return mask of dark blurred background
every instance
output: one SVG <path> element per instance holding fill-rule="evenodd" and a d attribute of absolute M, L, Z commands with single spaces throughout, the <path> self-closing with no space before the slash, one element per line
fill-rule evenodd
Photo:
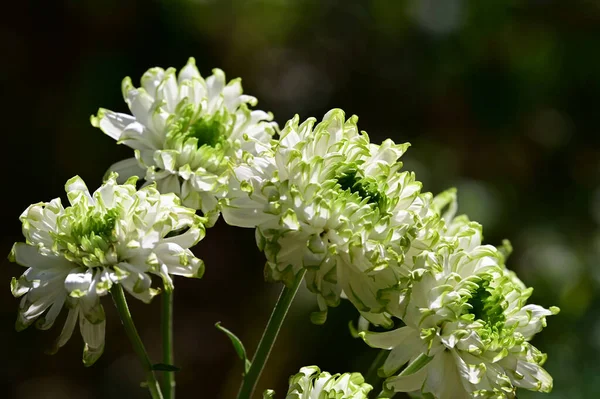
<path fill-rule="evenodd" d="M 378 143 L 389 136 L 397 142 L 411 141 L 412 147 L 404 158 L 407 169 L 416 171 L 426 190 L 436 193 L 453 185 L 459 188 L 460 211 L 483 223 L 486 243 L 497 244 L 508 237 L 516 250 L 508 263 L 534 291 L 532 302 L 563 309 L 533 343 L 550 356 L 546 366 L 555 378 L 555 390 L 549 395 L 519 392 L 519 398 L 591 398 L 600 396 L 600 299 L 600 152 L 598 100 L 600 93 L 600 3 L 596 1 L 504 1 L 428 0 L 316 1 L 301 0 L 73 1 L 57 2 L 13 1 L 0 26 L 4 172 L 1 253 L 7 255 L 13 242 L 22 239 L 18 217 L 29 204 L 64 195 L 64 181 L 78 173 L 94 191 L 108 166 L 132 154 L 89 124 L 89 117 L 100 107 L 126 112 L 119 85 L 123 77 L 130 75 L 136 84 L 144 71 L 153 66 L 181 68 L 193 55 L 204 77 L 215 67 L 223 68 L 229 78 L 242 77 L 245 92 L 259 97 L 259 108 L 273 112 L 280 125 L 295 114 L 319 117 L 334 106 L 360 116 L 359 125 Z M 238 334 L 252 354 L 281 287 L 262 282 L 263 255 L 256 250 L 253 231 L 228 227 L 221 221 L 197 248 L 196 254 L 207 262 L 207 271 L 203 281 L 176 281 L 176 364 L 183 369 L 177 377 L 179 398 L 234 398 L 242 368 L 227 338 L 212 326 L 218 321 Z M 144 379 L 109 298 L 103 298 L 108 319 L 105 354 L 91 369 L 81 364 L 82 341 L 79 333 L 54 357 L 43 354 L 62 329 L 62 319 L 49 331 L 27 330 L 17 334 L 13 328 L 18 302 L 9 292 L 9 280 L 25 270 L 5 259 L 0 266 L 0 396 L 14 398 L 149 398 L 139 384 Z M 284 398 L 288 377 L 304 365 L 316 364 L 329 372 L 366 371 L 376 352 L 351 336 L 346 325 L 357 313 L 346 303 L 331 311 L 326 326 L 311 326 L 307 315 L 317 307 L 313 296 L 300 292 L 260 382 L 260 391 L 271 386 Z M 134 317 L 154 360 L 159 361 L 159 299 L 147 306 L 130 299 Z"/>

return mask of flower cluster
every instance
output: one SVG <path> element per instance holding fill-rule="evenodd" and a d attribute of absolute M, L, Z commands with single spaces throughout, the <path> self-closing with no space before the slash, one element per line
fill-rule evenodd
<path fill-rule="evenodd" d="M 366 316 L 375 319 L 384 309 L 378 295 L 380 291 L 397 284 L 405 268 L 403 262 L 413 240 L 427 241 L 432 238 L 425 227 L 431 195 L 420 193 L 421 183 L 416 181 L 414 173 L 399 171 L 403 164 L 397 160 L 408 149 L 408 144 L 396 145 L 390 139 L 379 145 L 371 143 L 367 134 L 358 131 L 356 116 L 346 119 L 343 111 L 336 109 L 326 114 L 320 124 L 311 118 L 300 124 L 297 116 L 288 122 L 273 147 L 255 157 L 247 155 L 244 163 L 234 168 L 235 179 L 230 180 L 229 198 L 224 202 L 222 211 L 227 224 L 244 227 L 256 227 L 257 244 L 267 257 L 266 275 L 272 280 L 290 283 L 297 274 L 306 270 L 306 282 L 310 291 L 316 293 L 321 312 L 314 317 L 315 322 L 324 322 L 327 308 L 338 304 L 343 294 Z"/>
<path fill-rule="evenodd" d="M 390 351 L 379 372 L 386 377 L 384 392 L 416 392 L 439 399 L 472 398 L 514 398 L 518 387 L 547 393 L 552 387 L 552 378 L 542 367 L 546 357 L 529 342 L 546 324 L 546 318 L 559 310 L 526 303 L 532 292 L 505 266 L 509 245 L 499 248 L 482 244 L 482 227 L 465 216 L 455 217 L 457 206 L 455 189 L 436 195 L 423 191 L 414 173 L 402 170 L 400 159 L 410 146 L 387 139 L 380 144 L 372 143 L 367 133 L 359 130 L 356 115 L 348 118 L 341 109 L 332 109 L 321 120 L 292 118 L 279 133 L 270 113 L 251 109 L 258 100 L 243 93 L 239 78 L 228 82 L 219 68 L 204 80 L 191 58 L 178 75 L 175 69 L 152 68 L 143 75 L 139 89 L 126 77 L 121 88 L 132 115 L 101 109 L 90 121 L 110 137 L 134 149 L 135 157 L 113 164 L 104 184 L 91 195 L 79 176 L 67 181 L 66 192 L 71 206 L 63 207 L 60 199 L 32 205 L 21 215 L 25 242 L 15 244 L 9 259 L 29 268 L 11 286 L 14 297 L 22 297 L 16 327 L 20 331 L 36 321 L 37 328 L 49 329 L 64 306 L 70 310 L 55 349 L 65 345 L 78 322 L 85 343 L 84 364 L 93 364 L 103 352 L 105 319 L 100 299 L 116 285 L 146 303 L 161 290 L 153 286 L 152 274 L 162 279 L 164 290 L 173 290 L 172 276 L 201 277 L 204 267 L 190 250 L 222 214 L 226 224 L 255 229 L 257 246 L 266 255 L 265 278 L 296 288 L 301 279 L 316 297 L 319 310 L 311 316 L 314 323 L 325 323 L 328 310 L 346 297 L 363 316 L 361 336 L 368 345 Z M 365 399 L 372 388 L 359 373 L 332 375 L 310 366 L 291 377 L 286 399 Z M 390 331 L 369 332 L 370 323 Z M 146 179 L 142 189 L 135 189 L 138 177 Z M 273 391 L 266 391 L 263 398 L 273 398 Z M 236 350 L 244 349 L 235 337 Z"/>
<path fill-rule="evenodd" d="M 301 368 L 299 373 L 290 377 L 289 382 L 289 389 L 285 399 L 367 399 L 369 392 L 374 388 L 370 385 L 365 383 L 364 379 L 360 373 L 348 373 L 331 375 L 327 372 L 321 372 L 319 368 L 315 366 Z M 264 399 L 274 399 L 274 391 L 268 389 L 263 396 Z"/>
<path fill-rule="evenodd" d="M 243 94 L 240 78 L 227 83 L 223 71 L 214 68 L 212 75 L 205 79 L 199 73 L 194 59 L 190 58 L 187 64 L 176 77 L 176 69 L 151 68 L 141 77 L 141 88 L 135 88 L 129 77 L 124 79 L 122 85 L 123 96 L 131 111 L 131 115 L 100 109 L 97 116 L 91 118 L 92 124 L 111 137 L 135 150 L 135 157 L 119 162 L 110 168 L 124 178 L 136 175 L 144 178 L 148 182 L 156 182 L 159 190 L 164 193 L 174 193 L 181 197 L 184 205 L 202 211 L 212 226 L 218 217 L 217 199 L 226 195 L 229 162 L 240 160 L 242 152 L 256 154 L 269 144 L 276 127 L 271 114 L 249 108 L 257 103 L 256 98 Z"/>
<path fill-rule="evenodd" d="M 425 358 L 427 363 L 415 373 L 388 378 L 385 386 L 392 391 L 422 391 L 440 399 L 480 397 L 491 398 L 513 398 L 517 387 L 546 392 L 552 389 L 552 378 L 542 367 L 546 357 L 528 342 L 545 324 L 545 317 L 557 313 L 558 309 L 525 304 L 532 291 L 504 266 L 505 255 L 495 247 L 481 244 L 481 226 L 463 217 L 456 217 L 450 224 L 436 247 L 417 256 L 410 281 L 405 288 L 389 294 L 388 311 L 405 323 L 403 327 L 387 332 L 362 332 L 361 336 L 369 345 L 391 351 L 381 369 L 383 376 L 392 376 L 407 363 Z"/>
<path fill-rule="evenodd" d="M 116 183 L 117 176 L 113 174 L 98 190 L 91 195 L 81 177 L 74 177 L 68 181 L 65 188 L 71 205 L 64 208 L 59 197 L 47 203 L 32 204 L 20 217 L 26 242 L 15 243 L 10 255 L 11 260 L 29 268 L 18 280 L 13 278 L 11 285 L 13 296 L 22 297 L 16 326 L 17 330 L 22 330 L 37 320 L 36 326 L 41 329 L 49 329 L 64 306 L 69 309 L 64 327 L 56 343 L 55 351 L 68 341 L 78 320 L 85 347 L 83 360 L 86 365 L 92 365 L 103 352 L 104 344 L 105 316 L 99 297 L 107 294 L 114 284 L 120 284 L 133 296 L 148 303 L 160 290 L 152 287 L 151 273 L 163 279 L 165 289 L 173 289 L 171 275 L 201 278 L 204 268 L 202 261 L 194 256 L 189 249 L 205 236 L 203 219 L 195 215 L 194 210 L 181 206 L 179 198 L 173 194 L 160 194 L 152 184 L 136 191 L 136 177 L 121 185 Z"/>
<path fill-rule="evenodd" d="M 422 391 L 440 399 L 460 397 L 513 397 L 516 387 L 548 392 L 552 385 L 551 377 L 541 368 L 546 357 L 528 342 L 545 324 L 545 317 L 559 311 L 525 304 L 531 293 L 505 265 L 505 253 L 493 246 L 481 244 L 481 226 L 463 216 L 456 217 L 456 190 L 449 190 L 433 198 L 430 193 L 421 193 L 421 184 L 411 172 L 401 171 L 402 164 L 398 160 L 408 147 L 386 140 L 380 145 L 371 143 L 366 133 L 358 130 L 356 116 L 346 119 L 342 110 L 331 110 L 318 125 L 313 117 L 300 124 L 297 116 L 287 123 L 276 143 L 257 156 L 246 154 L 242 163 L 234 167 L 228 198 L 222 201 L 222 212 L 227 224 L 256 228 L 257 244 L 267 257 L 266 277 L 291 285 L 297 275 L 304 273 L 307 286 L 317 297 L 320 310 L 313 318 L 314 323 L 324 322 L 328 307 L 336 306 L 342 297 L 348 298 L 370 323 L 390 328 L 399 319 L 406 327 L 383 333 L 362 332 L 362 336 L 370 346 L 393 350 L 382 368 L 383 375 L 391 377 L 409 361 L 426 358 L 431 361 L 415 373 L 389 378 L 385 387 L 394 391 Z"/>

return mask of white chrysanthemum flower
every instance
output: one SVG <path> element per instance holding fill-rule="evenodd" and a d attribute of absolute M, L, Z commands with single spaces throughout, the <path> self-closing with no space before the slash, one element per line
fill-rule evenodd
<path fill-rule="evenodd" d="M 360 373 L 348 373 L 331 375 L 327 372 L 321 372 L 317 366 L 302 367 L 299 373 L 290 377 L 289 384 L 289 389 L 285 398 L 286 399 L 367 399 L 367 395 L 374 388 L 370 385 L 365 383 L 364 379 Z M 263 396 L 264 399 L 274 399 L 274 391 L 268 389 Z"/>
<path fill-rule="evenodd" d="M 240 78 L 227 83 L 223 71 L 214 68 L 212 75 L 205 79 L 200 74 L 192 57 L 176 77 L 176 69 L 151 68 L 142 76 L 140 88 L 135 88 L 129 77 L 124 79 L 122 85 L 123 96 L 133 116 L 100 108 L 97 116 L 91 118 L 92 124 L 111 137 L 135 150 L 135 157 L 119 162 L 110 168 L 124 178 L 137 175 L 149 182 L 156 182 L 160 192 L 176 194 L 182 198 L 183 205 L 201 210 L 212 225 L 218 218 L 218 199 L 225 195 L 230 161 L 237 162 L 243 153 L 257 154 L 270 145 L 270 141 L 276 127 L 271 114 L 258 110 L 250 110 L 257 102 L 256 98 L 243 94 Z"/>
<path fill-rule="evenodd" d="M 34 204 L 27 208 L 20 217 L 26 241 L 14 244 L 9 259 L 28 268 L 18 280 L 13 278 L 11 285 L 13 296 L 22 297 L 16 328 L 22 330 L 37 320 L 36 326 L 41 329 L 50 329 L 64 305 L 70 310 L 55 350 L 64 345 L 70 337 L 78 319 L 80 328 L 85 344 L 84 363 L 91 366 L 103 352 L 105 322 L 104 311 L 99 298 L 107 294 L 113 284 L 119 283 L 133 296 L 147 303 L 161 290 L 153 288 L 150 273 L 162 277 L 166 289 L 173 289 L 171 275 L 201 278 L 204 268 L 202 261 L 195 257 L 189 248 L 196 244 L 206 234 L 201 219 L 194 210 L 181 206 L 179 198 L 172 194 L 160 194 L 153 184 L 137 191 L 134 178 L 119 186 L 114 173 L 94 194 L 90 194 L 84 182 L 78 177 L 70 178 L 65 187 L 71 206 L 63 207 L 59 198 L 47 203 Z"/>
<path fill-rule="evenodd" d="M 422 216 L 427 215 L 430 194 L 420 194 L 421 183 L 415 180 L 414 172 L 400 172 L 402 163 L 397 160 L 408 148 L 408 144 L 396 145 L 389 139 L 378 145 L 370 143 L 367 134 L 358 130 L 356 115 L 346 121 L 343 110 L 335 109 L 326 114 L 322 122 L 315 126 L 315 119 L 311 118 L 300 124 L 297 116 L 288 122 L 281 133 L 279 142 L 256 157 L 246 155 L 245 162 L 234 169 L 235 179 L 230 179 L 230 193 L 222 208 L 223 216 L 228 224 L 243 227 L 256 227 L 257 243 L 267 256 L 266 274 L 269 279 L 290 283 L 302 269 L 306 269 L 306 282 L 309 289 L 316 294 L 321 312 L 315 315 L 313 322 L 324 322 L 328 306 L 336 306 L 343 292 L 358 309 L 366 314 L 383 312 L 383 306 L 378 297 L 380 290 L 396 284 L 405 251 L 419 232 Z"/>
<path fill-rule="evenodd" d="M 395 330 L 381 333 L 365 332 L 360 333 L 370 346 L 391 350 L 381 370 L 383 376 L 392 376 L 405 364 L 425 355 L 431 360 L 414 374 L 396 376 L 386 380 L 385 386 L 391 390 L 408 392 L 419 390 L 440 399 L 455 399 L 476 397 L 489 398 L 514 398 L 516 387 L 546 392 L 552 389 L 552 378 L 542 367 L 546 357 L 528 342 L 538 332 L 545 326 L 545 317 L 559 312 L 557 308 L 546 309 L 537 305 L 525 305 L 533 290 L 527 288 L 503 264 L 504 256 L 493 246 L 481 245 L 481 226 L 459 216 L 448 228 L 448 232 L 455 232 L 455 240 L 443 239 L 436 252 L 428 251 L 417 257 L 417 263 L 408 289 L 398 292 L 394 302 L 397 306 L 389 306 L 391 313 L 402 320 L 406 325 Z"/>
<path fill-rule="evenodd" d="M 391 243 L 392 247 L 400 246 L 404 254 L 400 262 L 394 267 L 400 279 L 397 285 L 390 290 L 395 292 L 403 288 L 409 283 L 415 267 L 415 259 L 426 251 L 432 251 L 450 235 L 454 236 L 456 228 L 448 228 L 446 221 L 453 216 L 457 206 L 455 189 L 450 189 L 434 197 L 427 210 L 425 216 L 421 217 L 414 237 L 408 244 L 401 237 L 400 242 Z M 394 325 L 393 316 L 387 309 L 390 288 L 382 288 L 378 294 L 378 300 L 385 310 L 379 313 L 361 312 L 363 321 L 376 325 L 390 328 Z"/>

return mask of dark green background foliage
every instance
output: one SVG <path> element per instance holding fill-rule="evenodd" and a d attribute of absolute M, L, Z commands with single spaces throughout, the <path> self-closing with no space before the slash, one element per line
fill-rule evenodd
<path fill-rule="evenodd" d="M 295 114 L 319 117 L 334 106 L 360 116 L 359 125 L 376 143 L 388 138 L 413 144 L 404 158 L 406 169 L 415 170 L 426 190 L 435 193 L 454 185 L 459 189 L 460 211 L 483 223 L 486 243 L 497 244 L 509 237 L 515 250 L 508 263 L 534 290 L 532 302 L 563 309 L 533 343 L 550 355 L 546 366 L 555 378 L 555 390 L 549 395 L 520 392 L 519 398 L 588 398 L 600 396 L 600 299 L 600 140 L 598 135 L 600 86 L 600 4 L 596 1 L 499 1 L 435 0 L 312 1 L 304 0 L 74 1 L 60 2 L 13 2 L 0 29 L 2 52 L 3 149 L 2 230 L 0 253 L 8 254 L 13 242 L 21 239 L 18 217 L 28 204 L 64 195 L 64 181 L 78 173 L 95 190 L 108 166 L 132 153 L 90 125 L 88 117 L 102 107 L 125 112 L 120 89 L 121 79 L 129 74 L 136 84 L 144 71 L 154 66 L 181 68 L 192 55 L 205 77 L 213 67 L 223 68 L 229 78 L 242 77 L 245 91 L 259 98 L 259 108 L 272 111 L 280 125 Z M 233 398 L 243 367 L 227 338 L 213 326 L 216 321 L 237 333 L 252 354 L 280 287 L 262 282 L 263 255 L 256 250 L 253 231 L 227 227 L 221 220 L 195 250 L 208 266 L 203 281 L 176 280 L 175 332 L 179 398 Z M 60 319 L 51 331 L 27 330 L 17 334 L 13 328 L 18 302 L 9 293 L 9 280 L 24 270 L 4 259 L 0 269 L 0 340 L 1 344 L 0 396 L 18 398 L 145 398 L 148 394 L 138 386 L 143 377 L 108 297 L 103 298 L 108 318 L 105 355 L 89 370 L 81 364 L 82 343 L 78 332 L 56 356 L 43 355 L 63 326 Z M 350 336 L 346 324 L 357 316 L 348 302 L 333 310 L 325 326 L 310 325 L 307 315 L 317 307 L 313 297 L 301 291 L 265 371 L 259 388 L 274 387 L 282 396 L 288 376 L 304 365 L 315 364 L 331 372 L 366 371 L 376 352 Z M 159 300 L 147 306 L 130 299 L 133 314 L 154 359 L 159 362 Z"/>

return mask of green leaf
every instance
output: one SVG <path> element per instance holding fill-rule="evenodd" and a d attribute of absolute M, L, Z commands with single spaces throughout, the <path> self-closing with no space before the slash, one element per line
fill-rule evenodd
<path fill-rule="evenodd" d="M 235 350 L 239 357 L 244 363 L 244 371 L 243 375 L 246 375 L 252 363 L 248 360 L 245 348 L 243 344 L 239 338 L 229 330 L 225 328 L 220 325 L 221 322 L 216 322 L 215 327 L 227 335 L 231 341 L 233 345 Z"/>
<path fill-rule="evenodd" d="M 161 363 L 157 363 L 152 366 L 152 370 L 157 371 L 171 372 L 175 372 L 180 371 L 180 368 L 173 365 Z"/>

